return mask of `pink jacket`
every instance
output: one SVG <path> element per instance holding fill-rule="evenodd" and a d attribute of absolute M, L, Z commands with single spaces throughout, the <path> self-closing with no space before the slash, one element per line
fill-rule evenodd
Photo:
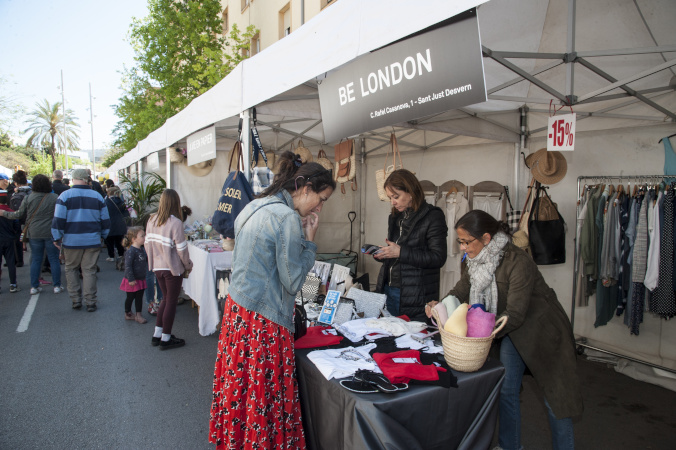
<path fill-rule="evenodd" d="M 190 259 L 182 221 L 172 215 L 163 226 L 159 227 L 155 225 L 156 214 L 149 219 L 146 229 L 145 249 L 148 256 L 149 269 L 153 271 L 164 269 L 170 269 L 173 276 L 180 276 L 187 270 L 191 270 L 193 265 Z"/>

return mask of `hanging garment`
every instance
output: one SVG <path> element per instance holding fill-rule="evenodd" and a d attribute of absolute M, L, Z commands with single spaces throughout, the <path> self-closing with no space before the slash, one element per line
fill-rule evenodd
<path fill-rule="evenodd" d="M 602 242 L 600 278 L 602 279 L 604 286 L 609 286 L 617 281 L 617 263 L 616 246 L 615 244 L 619 222 L 617 214 L 617 193 L 614 193 L 607 202 L 607 208 L 604 217 L 604 230 Z"/>
<path fill-rule="evenodd" d="M 502 196 L 499 194 L 485 194 L 479 195 L 477 192 L 473 198 L 473 210 L 481 210 L 486 212 L 499 221 L 503 220 L 503 205 Z"/>
<path fill-rule="evenodd" d="M 587 214 L 581 235 L 581 254 L 584 264 L 585 275 L 588 275 L 591 279 L 596 280 L 598 272 L 598 238 L 599 234 L 596 222 L 596 216 L 600 200 L 604 190 L 603 186 L 598 186 L 591 195 L 588 201 Z"/>
<path fill-rule="evenodd" d="M 646 193 L 641 200 L 636 230 L 636 237 L 634 243 L 632 255 L 632 295 L 629 324 L 631 334 L 639 335 L 639 326 L 643 319 L 643 312 L 645 300 L 645 287 L 642 281 L 645 277 L 647 269 L 648 243 L 648 211 L 651 200 L 650 193 Z"/>
<path fill-rule="evenodd" d="M 619 231 L 618 250 L 619 254 L 618 265 L 618 282 L 620 295 L 616 311 L 616 316 L 621 316 L 624 312 L 627 302 L 627 296 L 630 284 L 630 277 L 629 266 L 627 262 L 629 247 L 628 241 L 626 233 L 629 223 L 629 215 L 630 199 L 628 195 L 621 194 L 618 205 Z"/>
<path fill-rule="evenodd" d="M 596 319 L 593 327 L 606 325 L 613 315 L 613 309 L 609 308 L 611 300 L 611 288 L 604 285 L 600 276 L 598 276 L 596 284 Z M 603 243 L 604 227 L 604 215 L 607 203 L 608 193 L 607 188 L 602 194 L 599 202 L 595 219 L 598 231 L 598 267 L 601 268 L 601 259 Z"/>
<path fill-rule="evenodd" d="M 659 274 L 660 250 L 660 212 L 663 202 L 663 192 L 659 191 L 656 202 L 652 207 L 652 215 L 649 211 L 648 221 L 649 219 L 649 236 L 648 259 L 646 275 L 644 282 L 645 285 L 651 292 L 657 287 Z"/>
<path fill-rule="evenodd" d="M 674 233 L 673 224 L 674 219 L 673 190 L 669 189 L 664 193 L 661 208 L 663 217 L 660 223 L 660 248 L 657 286 L 650 301 L 650 311 L 658 315 L 663 318 L 668 319 L 676 315 L 676 299 L 673 288 Z"/>
<path fill-rule="evenodd" d="M 629 246 L 627 261 L 629 269 L 626 273 L 625 279 L 629 281 L 629 286 L 627 294 L 627 303 L 625 309 L 624 324 L 629 327 L 631 319 L 633 300 L 633 289 L 634 283 L 632 282 L 633 272 L 633 256 L 639 212 L 641 204 L 641 197 L 633 197 L 631 201 L 629 223 L 626 234 L 626 241 Z"/>
<path fill-rule="evenodd" d="M 669 140 L 669 138 L 663 138 L 665 153 L 664 175 L 676 175 L 676 154 L 673 149 Z"/>
<path fill-rule="evenodd" d="M 587 188 L 578 206 L 576 237 L 576 253 L 577 257 L 574 262 L 575 266 L 575 272 L 577 275 L 575 297 L 575 304 L 579 307 L 588 306 L 588 300 L 585 278 L 586 280 L 584 265 L 584 261 L 581 255 L 581 236 L 587 214 L 587 210 L 591 193 Z"/>

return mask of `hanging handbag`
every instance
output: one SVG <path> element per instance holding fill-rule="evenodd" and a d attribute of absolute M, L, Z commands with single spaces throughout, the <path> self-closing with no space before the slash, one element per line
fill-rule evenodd
<path fill-rule="evenodd" d="M 508 186 L 504 186 L 505 193 L 507 201 L 509 205 L 510 210 L 506 214 L 506 221 L 512 234 L 519 230 L 519 225 L 521 218 L 521 210 L 514 210 L 509 194 Z"/>
<path fill-rule="evenodd" d="M 390 201 L 384 187 L 385 181 L 394 170 L 403 168 L 401 157 L 399 152 L 398 145 L 395 134 L 392 132 L 390 139 L 390 149 L 393 156 L 392 165 L 387 166 L 388 159 L 390 152 L 388 151 L 386 155 L 383 169 L 375 171 L 376 179 L 376 184 L 378 196 L 381 201 Z M 396 168 L 396 162 L 397 154 L 399 157 L 399 166 Z"/>
<path fill-rule="evenodd" d="M 308 302 L 314 302 L 317 297 L 319 292 L 319 288 L 321 284 L 321 278 L 313 275 L 307 275 L 304 283 L 299 291 L 296 296 L 296 301 L 303 300 L 303 299 Z"/>
<path fill-rule="evenodd" d="M 270 168 L 270 165 L 267 157 L 264 151 L 254 121 L 254 124 L 251 129 L 253 153 L 252 154 L 252 165 L 254 166 L 252 172 L 252 190 L 255 195 L 259 195 L 272 184 L 274 178 L 274 174 Z M 262 157 L 264 164 L 259 165 L 259 157 Z"/>
<path fill-rule="evenodd" d="M 335 169 L 334 173 L 335 181 L 341 184 L 341 191 L 344 195 L 345 193 L 344 183 L 351 181 L 351 189 L 356 192 L 357 188 L 356 175 L 356 163 L 354 151 L 354 142 L 351 138 L 334 146 L 335 156 Z"/>
<path fill-rule="evenodd" d="M 29 225 L 32 221 L 32 220 L 39 209 L 42 203 L 48 195 L 44 195 L 37 207 L 31 216 L 26 223 L 21 234 L 20 235 L 20 241 L 24 243 L 28 243 L 29 242 L 29 238 L 27 237 L 27 233 Z"/>
<path fill-rule="evenodd" d="M 234 238 L 234 223 L 237 216 L 251 200 L 255 198 L 252 188 L 242 172 L 238 170 L 242 163 L 241 143 L 237 139 L 231 152 L 229 166 L 229 173 L 224 183 L 216 211 L 214 212 L 212 224 L 213 228 L 225 238 Z M 239 163 L 234 170 L 230 171 L 234 156 L 238 159 Z"/>
<path fill-rule="evenodd" d="M 536 185 L 536 192 L 528 224 L 529 234 L 529 242 L 533 259 L 537 265 L 549 265 L 565 263 L 565 223 L 556 206 L 552 201 L 545 188 L 538 182 Z"/>

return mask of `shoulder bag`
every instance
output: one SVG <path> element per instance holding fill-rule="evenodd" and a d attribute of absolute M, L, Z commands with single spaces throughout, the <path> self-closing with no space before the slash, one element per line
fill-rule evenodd
<path fill-rule="evenodd" d="M 229 167 L 229 173 L 224 183 L 216 211 L 214 212 L 212 223 L 214 229 L 226 238 L 234 238 L 234 223 L 237 216 L 250 201 L 254 199 L 254 194 L 250 185 L 241 171 L 239 171 L 239 166 L 242 162 L 241 143 L 237 140 L 231 152 Z M 238 158 L 238 165 L 236 165 L 235 170 L 231 170 L 233 157 Z"/>
<path fill-rule="evenodd" d="M 530 246 L 533 259 L 537 265 L 549 265 L 565 263 L 565 223 L 557 208 L 546 191 L 546 188 L 537 183 L 537 187 L 528 225 Z"/>
<path fill-rule="evenodd" d="M 25 243 L 29 242 L 29 238 L 27 237 L 27 233 L 29 225 L 32 221 L 33 218 L 39 209 L 42 203 L 47 196 L 49 194 L 45 194 L 39 203 L 37 207 L 31 216 L 26 223 L 22 232 L 20 236 L 20 241 Z"/>

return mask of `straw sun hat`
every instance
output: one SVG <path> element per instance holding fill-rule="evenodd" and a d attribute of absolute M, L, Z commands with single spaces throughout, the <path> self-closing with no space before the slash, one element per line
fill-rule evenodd
<path fill-rule="evenodd" d="M 540 183 L 546 185 L 554 184 L 560 181 L 565 177 L 567 170 L 567 162 L 564 156 L 558 151 L 548 151 L 545 147 L 531 154 L 526 157 L 526 165 L 530 168 L 532 176 Z"/>

